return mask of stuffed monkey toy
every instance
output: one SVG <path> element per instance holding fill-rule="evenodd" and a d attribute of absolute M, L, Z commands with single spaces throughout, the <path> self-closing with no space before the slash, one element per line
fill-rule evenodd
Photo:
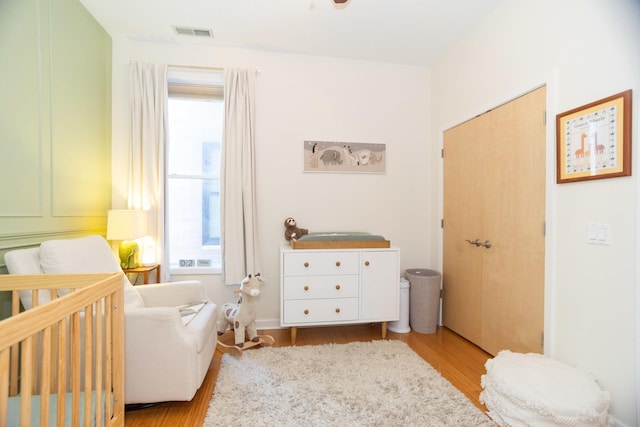
<path fill-rule="evenodd" d="M 295 219 L 291 217 L 289 217 L 284 220 L 285 232 L 284 234 L 286 241 L 295 240 L 304 235 L 309 234 L 309 230 L 307 229 L 298 228 Z"/>

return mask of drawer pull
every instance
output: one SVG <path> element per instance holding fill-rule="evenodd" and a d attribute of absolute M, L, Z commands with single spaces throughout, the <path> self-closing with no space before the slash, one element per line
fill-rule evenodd
<path fill-rule="evenodd" d="M 335 286 L 336 290 L 340 290 L 341 286 L 338 284 Z"/>
<path fill-rule="evenodd" d="M 340 261 L 336 261 L 336 266 L 339 267 L 340 267 L 341 264 Z"/>
<path fill-rule="evenodd" d="M 304 288 L 305 291 L 308 291 L 309 290 L 309 286 L 307 285 L 305 285 Z"/>
<path fill-rule="evenodd" d="M 309 310 L 307 309 L 305 309 L 304 312 L 305 315 L 308 315 L 309 314 Z"/>
<path fill-rule="evenodd" d="M 369 266 L 370 264 L 371 263 L 367 260 L 367 262 L 366 260 L 364 264 L 366 265 L 364 266 Z"/>
<path fill-rule="evenodd" d="M 336 308 L 335 311 L 336 313 L 340 313 L 341 309 L 340 311 L 340 308 Z"/>
<path fill-rule="evenodd" d="M 309 267 L 309 263 L 307 262 L 305 262 L 304 265 L 305 269 L 307 267 Z"/>

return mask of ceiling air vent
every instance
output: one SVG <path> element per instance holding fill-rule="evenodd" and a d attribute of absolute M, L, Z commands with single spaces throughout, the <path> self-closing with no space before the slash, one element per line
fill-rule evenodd
<path fill-rule="evenodd" d="M 206 29 L 190 27 L 177 26 L 173 26 L 175 32 L 179 35 L 185 35 L 199 37 L 213 38 L 213 34 L 210 29 Z"/>

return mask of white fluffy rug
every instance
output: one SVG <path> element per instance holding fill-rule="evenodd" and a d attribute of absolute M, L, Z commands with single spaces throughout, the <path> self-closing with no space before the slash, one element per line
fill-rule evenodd
<path fill-rule="evenodd" d="M 224 354 L 211 403 L 204 423 L 204 427 L 225 426 L 472 426 L 496 426 L 490 419 L 427 363 L 401 341 L 388 340 L 379 341 L 275 348 L 269 347 L 247 350 L 240 358 Z"/>

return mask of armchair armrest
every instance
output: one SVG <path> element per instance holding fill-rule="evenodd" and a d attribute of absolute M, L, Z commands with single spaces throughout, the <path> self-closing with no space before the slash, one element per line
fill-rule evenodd
<path fill-rule="evenodd" d="M 125 319 L 126 335 L 135 337 L 138 344 L 135 346 L 149 348 L 149 343 L 142 343 L 139 341 L 150 340 L 154 342 L 161 341 L 166 350 L 186 345 L 195 347 L 195 340 L 188 334 L 184 328 L 181 328 L 182 324 L 179 311 L 177 307 L 145 307 L 127 311 Z M 143 351 L 140 347 L 135 351 Z"/>
<path fill-rule="evenodd" d="M 125 315 L 125 337 L 126 347 L 125 356 L 127 371 L 125 376 L 126 390 L 125 403 L 137 403 L 151 401 L 148 399 L 173 400 L 177 395 L 186 400 L 191 399 L 196 388 L 197 337 L 189 333 L 183 325 L 177 307 L 144 307 L 129 310 Z"/>
<path fill-rule="evenodd" d="M 178 281 L 156 284 L 151 284 L 135 287 L 137 291 L 144 301 L 146 307 L 174 307 L 199 301 L 210 301 L 206 294 L 204 286 L 198 281 Z"/>
<path fill-rule="evenodd" d="M 184 326 L 178 307 L 147 307 L 132 309 L 125 313 L 125 333 L 127 341 L 127 353 L 132 350 L 138 355 L 148 353 L 150 357 L 156 352 L 160 351 L 169 354 L 173 352 L 180 352 L 180 348 L 185 347 L 196 353 L 201 351 L 209 337 L 216 334 L 216 324 L 215 319 L 216 305 L 210 302 L 202 308 L 198 314 L 188 325 Z M 131 338 L 135 342 L 130 342 Z"/>

